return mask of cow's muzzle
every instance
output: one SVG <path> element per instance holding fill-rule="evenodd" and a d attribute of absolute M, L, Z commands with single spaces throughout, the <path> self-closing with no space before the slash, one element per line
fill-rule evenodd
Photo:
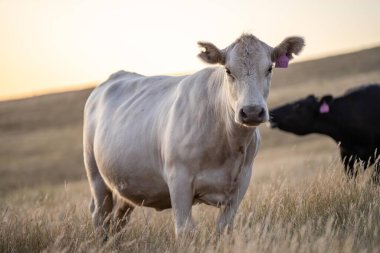
<path fill-rule="evenodd" d="M 244 124 L 250 126 L 256 126 L 266 121 L 267 121 L 267 114 L 265 108 L 264 108 L 260 106 L 243 106 L 239 111 L 239 120 Z"/>

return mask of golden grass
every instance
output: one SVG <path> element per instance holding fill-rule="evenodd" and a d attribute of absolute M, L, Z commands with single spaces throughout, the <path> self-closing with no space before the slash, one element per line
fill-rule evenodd
<path fill-rule="evenodd" d="M 1 206 L 0 252 L 111 252 L 269 252 L 378 252 L 380 248 L 379 232 L 380 226 L 380 187 L 373 186 L 368 181 L 368 173 L 361 177 L 355 182 L 349 181 L 344 177 L 339 159 L 331 159 L 330 165 L 323 168 L 310 168 L 318 170 L 313 178 L 294 180 L 291 175 L 285 171 L 272 175 L 266 180 L 255 177 L 237 215 L 233 233 L 217 239 L 214 227 L 216 209 L 202 205 L 194 208 L 194 217 L 199 222 L 195 234 L 191 237 L 176 241 L 174 237 L 174 228 L 170 211 L 157 212 L 146 208 L 138 208 L 132 215 L 131 221 L 121 233 L 114 235 L 104 244 L 94 236 L 87 205 L 89 197 L 87 182 L 81 182 L 53 187 L 45 187 L 35 190 L 24 190 L 8 195 Z"/>

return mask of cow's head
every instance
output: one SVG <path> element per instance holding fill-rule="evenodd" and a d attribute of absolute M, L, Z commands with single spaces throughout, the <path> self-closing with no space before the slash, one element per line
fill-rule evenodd
<path fill-rule="evenodd" d="M 232 44 L 226 48 L 221 50 L 211 43 L 205 42 L 199 42 L 199 45 L 205 49 L 198 56 L 207 63 L 223 65 L 225 69 L 224 76 L 224 81 L 228 96 L 228 102 L 234 114 L 234 121 L 245 126 L 256 126 L 268 120 L 269 118 L 268 109 L 266 101 L 268 95 L 272 72 L 273 65 L 279 58 L 285 56 L 289 59 L 292 59 L 293 54 L 298 54 L 302 49 L 304 45 L 304 40 L 299 37 L 291 37 L 287 38 L 275 48 L 269 46 L 252 35 L 248 35 L 244 34 Z"/>
<path fill-rule="evenodd" d="M 290 103 L 278 107 L 270 111 L 271 120 L 270 118 L 271 127 L 276 128 L 299 135 L 305 135 L 314 132 L 314 127 L 318 119 L 319 118 L 330 113 L 330 105 L 333 99 L 332 95 L 326 95 L 319 100 L 313 95 L 311 95 L 306 98 Z"/>

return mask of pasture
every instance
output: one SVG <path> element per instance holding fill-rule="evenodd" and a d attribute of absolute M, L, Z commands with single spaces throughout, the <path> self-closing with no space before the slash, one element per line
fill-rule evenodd
<path fill-rule="evenodd" d="M 111 237 L 104 245 L 94 236 L 88 207 L 90 195 L 82 160 L 82 121 L 83 107 L 90 90 L 82 90 L 0 103 L 0 252 L 217 252 L 380 252 L 380 187 L 373 187 L 368 182 L 368 172 L 361 175 L 356 182 L 346 180 L 336 144 L 328 138 L 315 135 L 300 138 L 261 125 L 262 144 L 254 164 L 251 184 L 236 217 L 233 233 L 216 239 L 214 224 L 216 209 L 203 205 L 195 206 L 194 217 L 198 224 L 197 230 L 191 237 L 176 241 L 174 237 L 174 227 L 170 210 L 159 212 L 146 208 L 138 208 L 132 215 L 130 223 L 121 233 Z M 292 64 L 288 70 L 275 69 L 269 99 L 270 108 L 312 93 L 318 96 L 329 93 L 339 95 L 349 88 L 368 83 L 380 82 L 380 47 L 359 52 L 311 61 Z"/>

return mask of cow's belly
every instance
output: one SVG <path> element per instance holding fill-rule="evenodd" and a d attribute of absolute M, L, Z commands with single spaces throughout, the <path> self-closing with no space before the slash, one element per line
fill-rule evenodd
<path fill-rule="evenodd" d="M 215 192 L 213 193 L 204 193 L 195 197 L 194 199 L 194 203 L 202 203 L 213 206 L 217 206 L 224 205 L 228 204 L 231 200 L 231 199 L 230 195 L 225 193 L 219 192 L 220 193 Z"/>
<path fill-rule="evenodd" d="M 171 202 L 170 195 L 168 189 L 161 188 L 159 192 L 159 189 L 155 189 L 155 191 L 145 191 L 144 187 L 140 187 L 139 189 L 133 188 L 128 188 L 117 190 L 119 195 L 124 198 L 130 202 L 134 203 L 135 205 L 149 207 L 154 208 L 157 210 L 162 210 L 166 209 L 171 208 Z M 145 187 L 146 188 L 149 186 Z"/>
<path fill-rule="evenodd" d="M 124 168 L 124 173 L 118 173 L 119 177 L 113 178 L 106 175 L 113 173 L 105 173 L 103 176 L 112 191 L 136 205 L 149 207 L 161 210 L 171 208 L 171 200 L 168 186 L 164 179 L 151 171 L 150 173 L 144 172 L 138 173 L 138 169 L 131 172 Z M 239 182 L 233 180 L 229 173 L 223 170 L 206 170 L 194 176 L 194 195 L 193 204 L 202 203 L 213 206 L 217 206 L 224 205 L 230 202 L 236 186 Z"/>
<path fill-rule="evenodd" d="M 171 208 L 170 193 L 167 184 L 160 175 L 158 175 L 156 171 L 140 168 L 133 167 L 135 168 L 124 168 L 117 171 L 110 169 L 108 169 L 106 173 L 102 173 L 103 178 L 111 190 L 123 198 L 136 205 L 150 207 L 160 210 Z M 116 173 L 118 177 L 113 177 Z"/>
<path fill-rule="evenodd" d="M 141 182 L 140 180 L 139 185 L 132 185 L 121 187 L 113 187 L 114 191 L 117 191 L 118 194 L 127 200 L 137 205 L 149 207 L 154 208 L 160 210 L 171 208 L 171 200 L 169 190 L 165 182 L 159 183 L 152 183 L 151 181 Z M 195 193 L 193 201 L 193 204 L 201 203 L 213 206 L 217 206 L 224 205 L 230 202 L 232 197 L 232 189 L 225 184 L 220 185 L 208 185 L 207 187 L 208 189 L 203 188 L 199 189 L 194 189 Z"/>

